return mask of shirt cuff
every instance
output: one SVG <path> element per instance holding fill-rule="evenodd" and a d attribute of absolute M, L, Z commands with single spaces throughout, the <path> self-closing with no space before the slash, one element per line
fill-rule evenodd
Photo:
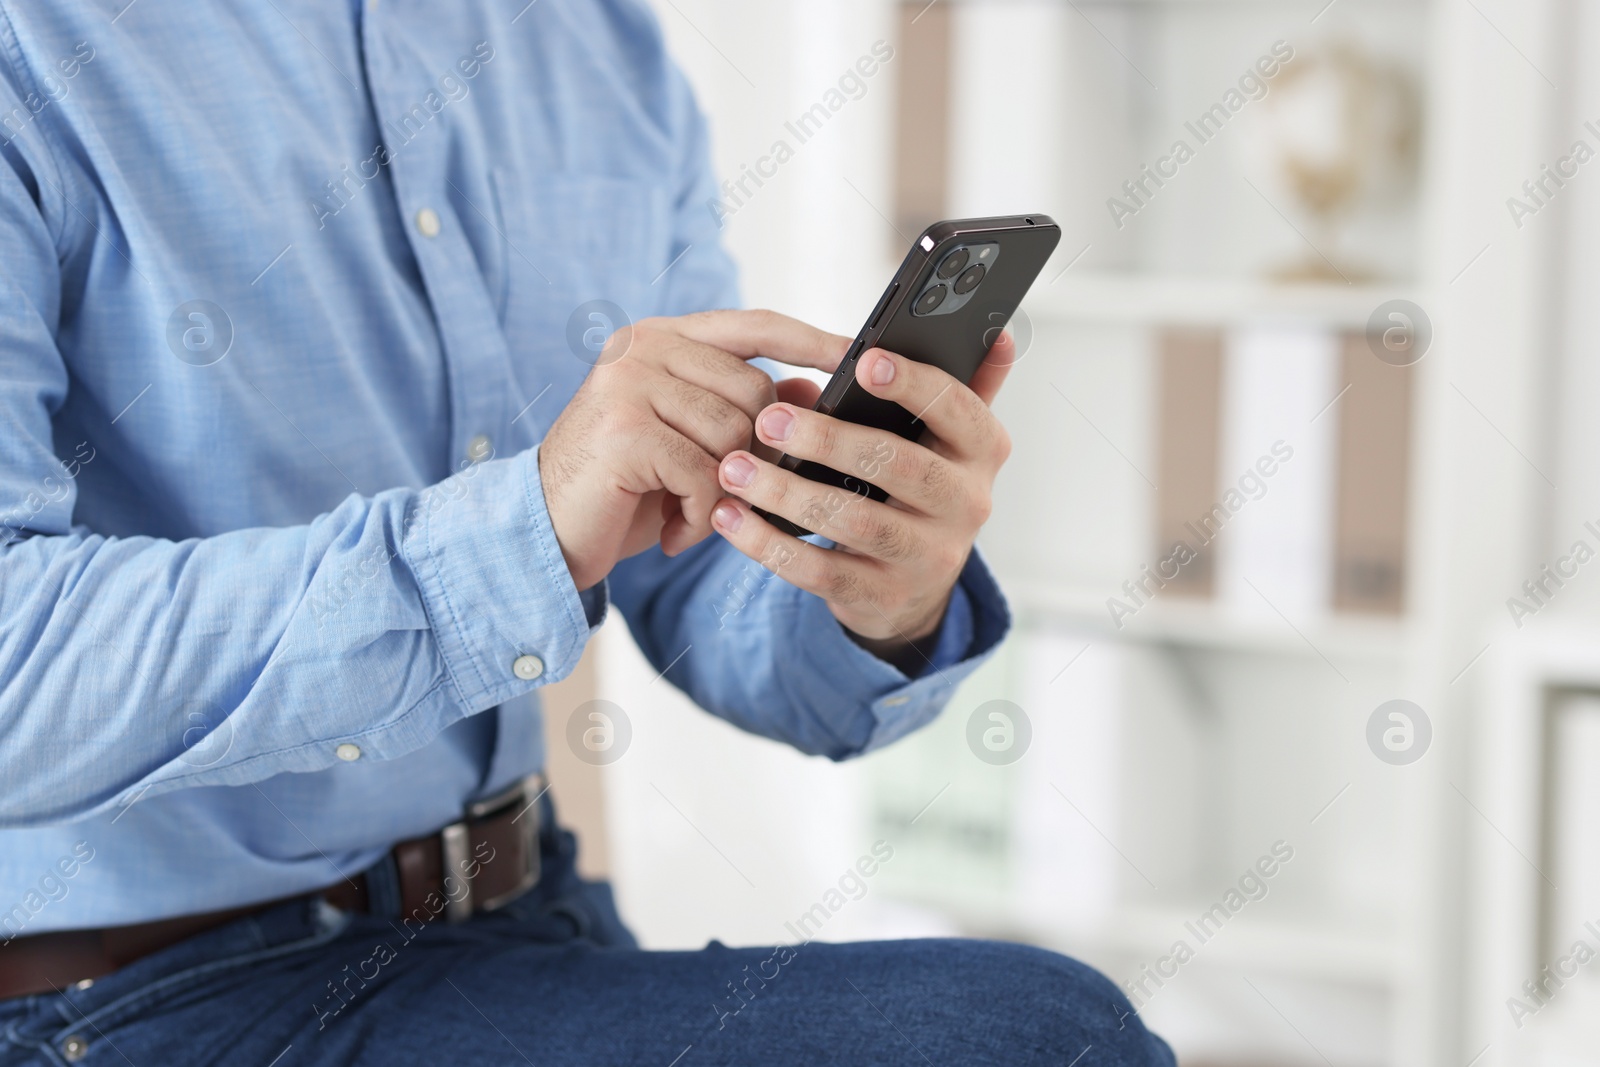
<path fill-rule="evenodd" d="M 950 600 L 941 623 L 936 644 L 922 670 L 917 671 L 918 678 L 928 670 L 937 671 L 954 666 L 967 657 L 973 641 L 973 615 L 970 596 L 959 581 L 952 591 Z"/>
<path fill-rule="evenodd" d="M 787 668 L 792 693 L 811 696 L 824 687 L 835 695 L 858 695 L 871 706 L 872 720 L 867 735 L 842 738 L 847 746 L 840 756 L 857 755 L 886 745 L 931 722 L 948 702 L 958 685 L 991 656 L 1011 628 L 1011 615 L 1005 599 L 980 553 L 975 548 L 959 578 L 930 666 L 914 679 L 855 643 L 820 598 L 806 594 L 798 607 L 797 632 L 814 636 L 797 644 L 802 651 Z"/>
<path fill-rule="evenodd" d="M 431 628 L 462 703 L 469 713 L 482 710 L 569 675 L 605 609 L 605 590 L 586 600 L 575 588 L 551 523 L 540 480 L 537 448 L 507 458 L 480 462 L 417 494 L 407 511 L 403 551 L 418 582 Z"/>

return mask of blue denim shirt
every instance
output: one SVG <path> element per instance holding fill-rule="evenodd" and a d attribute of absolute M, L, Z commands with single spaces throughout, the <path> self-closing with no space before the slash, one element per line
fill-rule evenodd
<path fill-rule="evenodd" d="M 674 561 L 652 550 L 619 566 L 598 594 L 581 598 L 568 575 L 542 498 L 536 446 L 590 369 L 568 342 L 568 320 L 584 301 L 609 299 L 636 319 L 736 304 L 734 268 L 719 243 L 704 123 L 649 14 L 635 2 L 434 0 L 173 3 L 169 0 L 0 0 L 0 846 L 0 937 L 154 918 L 307 892 L 367 866 L 396 840 L 432 831 L 542 762 L 536 689 L 570 673 L 611 599 L 651 661 L 702 706 L 748 730 L 838 759 L 882 745 L 928 721 L 1009 625 L 1004 601 L 979 560 L 968 563 L 931 668 L 912 679 L 856 646 L 818 599 L 775 579 L 715 537 Z"/>

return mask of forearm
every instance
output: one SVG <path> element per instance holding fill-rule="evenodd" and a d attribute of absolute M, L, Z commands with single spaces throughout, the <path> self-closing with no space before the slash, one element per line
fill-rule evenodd
<path fill-rule="evenodd" d="M 879 747 L 931 721 L 948 701 L 955 688 L 1001 642 L 1011 623 L 1006 605 L 981 559 L 974 552 L 952 598 L 951 609 L 919 669 L 908 672 L 861 647 L 830 613 L 823 600 L 799 590 L 716 538 L 673 562 L 652 552 L 628 561 L 612 576 L 611 593 L 648 658 L 673 682 L 705 708 L 746 730 L 789 743 L 802 751 L 842 759 Z"/>
<path fill-rule="evenodd" d="M 299 528 L 241 530 L 193 542 L 105 538 L 84 531 L 21 539 L 0 553 L 0 779 L 6 781 L 0 825 L 18 826 L 70 819 L 128 803 L 155 790 L 257 781 L 282 772 L 321 770 L 347 758 L 389 759 L 424 745 L 452 722 L 569 673 L 590 633 L 583 609 L 538 509 L 536 465 L 531 454 L 476 466 L 429 489 L 349 498 L 333 511 Z M 539 658 L 538 677 L 520 677 L 513 664 L 525 653 Z"/>

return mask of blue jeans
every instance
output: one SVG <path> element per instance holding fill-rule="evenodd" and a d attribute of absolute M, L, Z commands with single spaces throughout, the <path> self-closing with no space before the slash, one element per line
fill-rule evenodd
<path fill-rule="evenodd" d="M 641 952 L 619 920 L 607 885 L 583 882 L 574 873 L 572 836 L 550 832 L 545 839 L 545 875 L 537 887 L 503 910 L 459 924 L 405 925 L 392 918 L 344 913 L 313 899 L 284 903 L 150 955 L 81 989 L 0 1001 L 0 1067 L 59 1065 L 286 1067 L 487 1065 L 695 1067 L 708 1064 L 1070 1065 L 1173 1065 L 1167 1045 L 1146 1030 L 1115 985 L 1082 963 L 1033 947 L 985 941 L 933 940 L 732 949 L 715 942 L 693 952 Z"/>

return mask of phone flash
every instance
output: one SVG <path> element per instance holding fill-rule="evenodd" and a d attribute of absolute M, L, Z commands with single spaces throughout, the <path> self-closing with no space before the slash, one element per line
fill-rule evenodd
<path fill-rule="evenodd" d="M 930 251 L 934 248 L 935 243 L 931 236 L 924 236 L 921 242 L 921 246 L 924 251 Z"/>
<path fill-rule="evenodd" d="M 985 247 L 979 251 L 978 256 L 980 259 L 984 259 L 988 258 L 993 250 L 992 247 Z"/>

